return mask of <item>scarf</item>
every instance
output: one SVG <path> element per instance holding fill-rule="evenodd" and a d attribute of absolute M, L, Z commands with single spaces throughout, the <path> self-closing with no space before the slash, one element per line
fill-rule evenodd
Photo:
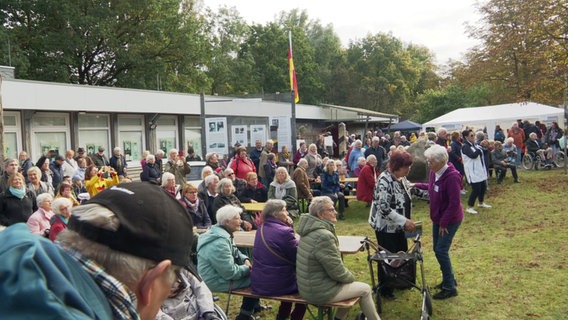
<path fill-rule="evenodd" d="M 24 198 L 26 194 L 26 190 L 25 186 L 23 186 L 19 189 L 13 188 L 15 187 L 10 186 L 9 189 L 10 193 L 21 200 L 22 199 Z"/>
<path fill-rule="evenodd" d="M 102 291 L 108 301 L 114 316 L 114 319 L 133 319 L 138 320 L 140 317 L 136 309 L 137 303 L 136 295 L 125 285 L 112 276 L 105 272 L 103 268 L 99 265 L 95 261 L 84 256 L 79 252 L 73 249 L 60 247 L 65 251 L 90 275 Z"/>
<path fill-rule="evenodd" d="M 195 203 L 191 203 L 187 198 L 184 198 L 185 202 L 186 203 L 188 208 L 193 209 L 191 210 L 196 211 L 199 205 L 199 198 L 196 199 Z"/>

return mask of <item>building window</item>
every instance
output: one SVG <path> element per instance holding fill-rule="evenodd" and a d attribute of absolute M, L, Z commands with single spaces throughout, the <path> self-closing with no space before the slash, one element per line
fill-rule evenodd
<path fill-rule="evenodd" d="M 144 121 L 142 115 L 118 115 L 118 126 L 119 130 L 118 135 L 118 146 L 122 148 L 123 154 L 125 157 L 126 161 L 131 161 L 137 164 L 140 162 L 145 143 L 144 136 Z"/>
<path fill-rule="evenodd" d="M 156 133 L 157 144 L 158 148 L 162 150 L 168 155 L 168 151 L 177 146 L 177 121 L 176 116 L 160 116 L 157 122 Z"/>
<path fill-rule="evenodd" d="M 196 154 L 200 156 L 203 160 L 206 156 L 202 154 L 201 135 L 201 125 L 199 117 L 194 117 L 186 116 L 184 120 L 185 126 L 184 131 L 185 129 L 185 138 L 184 147 L 186 151 L 191 145 L 194 149 Z"/>
<path fill-rule="evenodd" d="M 70 143 L 69 138 L 69 115 L 61 113 L 37 113 L 32 117 L 31 126 L 31 134 L 32 154 L 34 158 L 38 158 L 50 151 L 52 156 L 56 154 L 64 155 Z"/>
<path fill-rule="evenodd" d="M 109 145 L 110 137 L 109 115 L 93 114 L 79 114 L 78 119 L 79 134 L 78 147 L 84 147 L 88 155 L 98 152 L 98 147 L 104 147 L 108 156 L 110 154 Z"/>
<path fill-rule="evenodd" d="M 20 116 L 19 112 L 13 112 L 5 111 L 3 116 L 4 124 L 4 138 L 6 157 L 10 158 L 17 159 L 22 145 L 21 142 L 21 138 L 20 134 L 21 130 L 20 125 Z"/>

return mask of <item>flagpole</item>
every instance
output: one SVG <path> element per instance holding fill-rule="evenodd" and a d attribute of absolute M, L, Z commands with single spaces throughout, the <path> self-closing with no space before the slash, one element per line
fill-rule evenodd
<path fill-rule="evenodd" d="M 291 100 L 291 129 L 292 147 L 291 149 L 293 150 L 292 154 L 296 153 L 297 148 L 296 141 L 297 141 L 296 130 L 296 110 L 295 93 L 293 88 L 291 88 L 291 96 L 290 94 Z M 292 37 L 291 30 L 289 30 L 289 49 L 291 52 L 292 48 Z"/>

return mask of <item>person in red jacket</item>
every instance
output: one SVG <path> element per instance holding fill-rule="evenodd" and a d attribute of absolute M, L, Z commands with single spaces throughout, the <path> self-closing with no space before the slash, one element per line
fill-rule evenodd
<path fill-rule="evenodd" d="M 367 162 L 361 171 L 358 178 L 356 196 L 357 196 L 357 200 L 362 201 L 367 203 L 367 206 L 370 206 L 370 204 L 373 200 L 373 192 L 376 182 L 377 177 L 380 175 L 379 169 L 377 165 L 378 162 L 376 157 L 373 155 L 369 155 L 367 158 Z"/>
<path fill-rule="evenodd" d="M 242 146 L 237 149 L 237 152 L 231 162 L 230 167 L 233 171 L 235 173 L 236 177 L 241 179 L 246 180 L 246 177 L 249 172 L 258 172 L 252 160 L 247 156 L 247 152 L 246 147 Z"/>

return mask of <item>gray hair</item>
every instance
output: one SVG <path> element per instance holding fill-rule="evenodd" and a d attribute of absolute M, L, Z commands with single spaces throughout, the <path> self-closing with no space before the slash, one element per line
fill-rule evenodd
<path fill-rule="evenodd" d="M 214 180 L 219 180 L 219 177 L 217 175 L 213 174 L 211 175 L 210 175 L 206 177 L 205 176 L 204 182 L 205 186 L 207 186 L 212 183 L 213 183 Z"/>
<path fill-rule="evenodd" d="M 430 158 L 439 163 L 444 163 L 444 164 L 448 162 L 448 154 L 447 149 L 439 145 L 435 144 L 426 149 L 423 155 L 427 158 Z"/>
<path fill-rule="evenodd" d="M 62 197 L 59 197 L 54 200 L 52 204 L 52 211 L 56 214 L 61 214 L 61 210 L 60 210 L 62 206 L 68 206 L 71 210 L 71 208 L 73 205 L 73 204 L 70 199 Z"/>
<path fill-rule="evenodd" d="M 147 270 L 155 266 L 157 261 L 154 261 L 111 249 L 107 246 L 87 239 L 76 232 L 67 228 L 58 235 L 57 240 L 61 242 L 64 247 L 73 249 L 85 256 L 92 259 L 104 268 L 106 272 L 114 277 L 121 282 L 127 285 L 133 286 L 137 285 Z M 106 207 L 96 204 L 85 204 L 73 208 L 72 212 L 75 217 L 96 227 L 112 231 L 118 231 L 120 223 L 115 214 Z M 170 268 L 170 274 L 169 276 L 172 280 L 175 276 L 175 270 L 180 268 Z"/>
<path fill-rule="evenodd" d="M 234 170 L 231 168 L 227 168 L 223 171 L 223 175 L 226 176 L 231 173 L 234 173 Z"/>
<path fill-rule="evenodd" d="M 164 172 L 162 175 L 162 181 L 161 186 L 163 187 L 167 184 L 168 180 L 173 179 L 175 180 L 175 175 L 169 172 Z"/>
<path fill-rule="evenodd" d="M 381 139 L 377 136 L 375 136 L 372 138 L 372 142 L 379 142 L 380 140 Z"/>
<path fill-rule="evenodd" d="M 276 199 L 271 199 L 266 202 L 266 203 L 262 212 L 262 214 L 263 218 L 272 217 L 274 217 L 285 208 L 286 208 L 286 203 L 284 200 Z"/>
<path fill-rule="evenodd" d="M 205 157 L 205 161 L 207 162 L 209 161 L 211 157 L 216 156 L 218 159 L 218 157 L 217 153 L 211 152 L 212 153 L 207 153 Z"/>
<path fill-rule="evenodd" d="M 533 132 L 532 131 L 529 135 L 529 137 L 537 137 L 537 133 Z"/>
<path fill-rule="evenodd" d="M 326 209 L 324 205 L 329 204 L 333 205 L 333 202 L 329 197 L 325 196 L 318 196 L 313 198 L 308 210 L 310 215 L 315 216 L 317 217 L 319 213 L 321 213 Z"/>
<path fill-rule="evenodd" d="M 478 131 L 474 134 L 476 135 L 476 139 L 479 140 L 485 139 L 485 133 L 482 131 Z"/>
<path fill-rule="evenodd" d="M 279 167 L 275 170 L 275 174 L 274 181 L 276 181 L 276 177 L 278 173 L 283 172 L 284 172 L 286 177 L 285 178 L 284 182 L 290 181 L 290 177 L 288 172 L 286 168 L 284 167 Z"/>
<path fill-rule="evenodd" d="M 223 187 L 226 185 L 230 185 L 231 189 L 230 192 L 231 194 L 235 192 L 235 188 L 231 179 L 227 178 L 224 178 L 220 180 L 218 185 L 217 188 L 217 193 L 222 194 L 223 194 Z"/>
<path fill-rule="evenodd" d="M 301 158 L 298 162 L 297 166 L 298 165 L 299 166 L 308 165 L 308 161 L 304 158 Z"/>
<path fill-rule="evenodd" d="M 366 161 L 371 161 L 369 160 L 373 159 L 377 160 L 376 156 L 372 154 L 371 153 L 368 157 L 367 155 Z"/>
<path fill-rule="evenodd" d="M 152 154 L 150 154 L 146 156 L 146 161 L 149 162 L 150 160 L 154 160 L 155 162 L 155 156 Z"/>
<path fill-rule="evenodd" d="M 43 194 L 39 194 L 36 198 L 36 202 L 38 205 L 38 206 L 42 203 L 46 201 L 53 201 L 53 197 L 51 194 L 47 193 L 41 193 Z"/>
<path fill-rule="evenodd" d="M 508 137 L 505 141 L 505 143 L 514 143 L 514 138 L 510 137 Z"/>
<path fill-rule="evenodd" d="M 8 158 L 4 160 L 4 168 L 7 168 L 10 164 L 15 162 L 16 163 L 19 165 L 19 161 L 15 159 L 11 158 Z"/>
<path fill-rule="evenodd" d="M 169 150 L 168 154 L 168 158 L 172 159 L 171 156 L 172 154 L 176 154 L 176 155 L 178 154 L 178 150 L 174 148 L 173 148 Z"/>
<path fill-rule="evenodd" d="M 156 155 L 158 155 L 163 157 L 165 154 L 165 152 L 163 150 L 159 149 L 156 153 Z"/>
<path fill-rule="evenodd" d="M 201 178 L 204 179 L 208 176 L 212 174 L 213 174 L 213 169 L 209 166 L 204 166 L 201 172 Z"/>
<path fill-rule="evenodd" d="M 362 141 L 358 139 L 358 141 L 357 139 L 354 143 L 354 147 L 361 147 L 363 145 Z"/>
<path fill-rule="evenodd" d="M 242 213 L 242 208 L 231 205 L 226 205 L 217 210 L 216 216 L 217 224 L 221 226 L 222 226 L 226 225 L 227 221 L 231 220 Z"/>
<path fill-rule="evenodd" d="M 33 166 L 29 168 L 27 172 L 29 174 L 30 172 L 34 172 L 39 176 L 37 177 L 41 178 L 42 173 L 40 168 L 35 166 Z"/>
<path fill-rule="evenodd" d="M 437 135 L 440 135 L 444 133 L 447 133 L 447 130 L 444 128 L 442 127 L 437 130 Z"/>
<path fill-rule="evenodd" d="M 366 160 L 367 161 L 364 157 L 360 157 L 357 159 L 357 163 L 360 164 L 365 164 Z M 372 156 L 371 154 L 370 156 Z"/>

